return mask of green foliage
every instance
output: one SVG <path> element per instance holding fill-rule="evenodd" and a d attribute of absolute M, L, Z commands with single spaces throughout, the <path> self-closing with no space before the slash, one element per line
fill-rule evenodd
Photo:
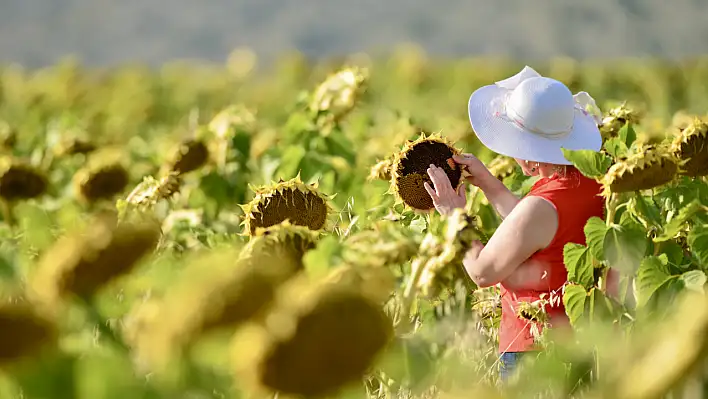
<path fill-rule="evenodd" d="M 467 279 L 459 261 L 470 238 L 454 234 L 455 219 L 414 212 L 395 204 L 386 181 L 368 181 L 369 168 L 397 151 L 404 141 L 417 137 L 417 128 L 440 132 L 460 149 L 487 162 L 493 158 L 470 133 L 467 116 L 460 104 L 474 87 L 492 82 L 518 70 L 514 63 L 475 61 L 473 66 L 428 63 L 412 69 L 405 58 L 374 63 L 366 91 L 354 97 L 334 86 L 327 97 L 313 87 L 338 65 L 324 64 L 241 80 L 220 69 L 165 69 L 157 72 L 129 67 L 105 72 L 100 76 L 75 64 L 34 72 L 0 68 L 0 120 L 19 132 L 16 143 L 2 150 L 47 172 L 51 184 L 44 197 L 6 205 L 0 232 L 0 300 L 21 301 L 37 265 L 59 237 L 92 223 L 89 216 L 118 211 L 122 221 L 142 214 L 160 223 L 163 235 L 156 250 L 130 272 L 84 301 L 58 300 L 60 343 L 38 357 L 0 368 L 0 396 L 34 399 L 77 398 L 239 398 L 248 396 L 252 382 L 237 376 L 232 360 L 245 362 L 249 369 L 257 369 L 251 356 L 258 346 L 249 328 L 266 325 L 285 337 L 293 326 L 290 314 L 270 303 L 246 328 L 226 327 L 208 336 L 196 335 L 190 347 L 172 348 L 169 342 L 140 341 L 174 320 L 152 312 L 177 282 L 228 272 L 233 257 L 225 256 L 217 266 L 200 258 L 222 250 L 245 251 L 251 239 L 243 234 L 244 212 L 241 206 L 256 197 L 255 187 L 300 176 L 304 184 L 314 184 L 329 200 L 333 211 L 312 245 L 297 262 L 303 282 L 312 283 L 333 278 L 380 301 L 396 330 L 391 343 L 355 386 L 341 389 L 339 398 L 437 398 L 438 393 L 464 392 L 461 397 L 496 397 L 492 386 L 498 382 L 497 342 L 502 300 L 497 287 L 479 289 Z M 619 391 L 621 374 L 652 346 L 654 326 L 673 311 L 677 298 L 690 293 L 702 294 L 708 279 L 708 185 L 705 178 L 678 178 L 668 184 L 636 193 L 607 193 L 606 218 L 592 217 L 584 227 L 585 243 L 566 243 L 563 254 L 568 283 L 540 301 L 564 305 L 575 335 L 568 342 L 547 329 L 538 339 L 544 351 L 521 369 L 516 386 L 511 382 L 504 397 L 527 397 L 533 393 L 561 397 Z M 641 147 L 637 144 L 667 127 L 666 118 L 688 101 L 669 101 L 665 90 L 690 91 L 675 80 L 675 74 L 690 75 L 698 82 L 705 80 L 705 66 L 595 66 L 586 64 L 553 69 L 580 87 L 593 85 L 592 93 L 604 107 L 624 98 L 648 108 L 648 123 L 624 123 L 603 145 L 604 152 L 563 150 L 566 157 L 586 176 L 600 180 L 614 163 Z M 71 189 L 72 176 L 90 160 L 90 153 L 67 153 L 65 140 L 80 140 L 117 153 L 130 167 L 132 192 L 124 192 L 113 201 L 84 205 Z M 198 137 L 209 144 L 210 160 L 202 167 L 169 181 L 164 173 L 170 149 L 186 137 Z M 474 237 L 486 242 L 502 220 L 478 189 L 472 188 L 461 227 L 473 226 Z M 525 176 L 517 169 L 502 181 L 517 195 L 524 196 L 537 178 Z M 151 368 L 163 344 L 169 349 L 167 366 L 158 373 Z M 213 308 L 223 308 L 230 298 L 218 297 L 196 314 L 207 317 Z M 179 298 L 177 310 L 196 305 L 196 296 Z M 248 349 L 230 357 L 230 344 L 243 341 Z M 702 95 L 694 107 L 708 106 Z M 156 324 L 143 324 L 150 314 Z"/>

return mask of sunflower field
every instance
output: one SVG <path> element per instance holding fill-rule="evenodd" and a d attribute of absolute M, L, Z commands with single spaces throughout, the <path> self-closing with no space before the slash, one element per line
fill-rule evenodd
<path fill-rule="evenodd" d="M 569 280 L 559 295 L 524 305 L 518 316 L 540 326 L 545 322 L 544 303 L 562 300 L 575 332 L 571 337 L 536 334 L 545 351 L 527 360 L 508 384 L 500 385 L 497 346 L 500 299 L 497 287 L 479 289 L 465 274 L 460 261 L 473 240 L 486 241 L 501 221 L 480 191 L 469 187 L 467 206 L 444 218 L 436 213 L 423 185 L 429 163 L 443 168 L 456 186 L 465 176 L 449 159 L 456 153 L 473 153 L 516 194 L 524 196 L 535 180 L 523 175 L 513 160 L 496 156 L 478 145 L 467 119 L 467 99 L 476 88 L 515 74 L 523 63 L 489 58 L 430 60 L 420 52 L 405 48 L 382 60 L 359 55 L 314 63 L 292 53 L 268 68 L 255 70 L 252 58 L 236 52 L 224 66 L 177 62 L 154 68 L 135 65 L 90 69 L 69 58 L 45 69 L 28 70 L 16 65 L 0 65 L 0 399 L 393 398 L 701 398 L 708 389 L 708 298 L 705 293 L 708 266 L 708 57 L 672 62 L 656 60 L 578 61 L 560 58 L 533 65 L 541 74 L 561 80 L 574 91 L 589 91 L 604 113 L 602 152 L 570 151 L 565 154 L 582 173 L 603 183 L 607 218 L 592 218 L 585 227 L 587 245 L 567 244 L 564 254 Z M 619 296 L 608 293 L 606 276 L 610 267 L 620 271 Z"/>

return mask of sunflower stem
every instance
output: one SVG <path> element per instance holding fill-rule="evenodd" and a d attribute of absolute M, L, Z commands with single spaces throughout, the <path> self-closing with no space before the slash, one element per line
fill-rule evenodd
<path fill-rule="evenodd" d="M 90 321 L 97 326 L 98 329 L 101 336 L 107 338 L 114 346 L 128 353 L 129 349 L 125 343 L 108 325 L 107 321 L 98 311 L 92 302 L 86 300 L 82 300 L 82 304 Z"/>
<path fill-rule="evenodd" d="M 607 214 L 606 223 L 607 227 L 611 226 L 614 222 L 615 216 L 617 210 L 618 200 L 618 196 L 616 193 L 612 193 L 606 200 L 606 208 Z"/>
<path fill-rule="evenodd" d="M 418 284 L 427 263 L 427 258 L 416 258 L 412 263 L 412 273 L 404 292 L 402 300 L 402 308 L 401 321 L 405 323 L 405 330 L 407 331 L 410 326 L 410 322 L 409 318 L 411 314 L 411 308 L 412 306 L 418 291 Z"/>
<path fill-rule="evenodd" d="M 14 215 L 14 205 L 10 200 L 4 199 L 0 199 L 0 205 L 2 213 L 3 219 L 8 225 L 12 228 L 16 227 L 17 221 Z"/>

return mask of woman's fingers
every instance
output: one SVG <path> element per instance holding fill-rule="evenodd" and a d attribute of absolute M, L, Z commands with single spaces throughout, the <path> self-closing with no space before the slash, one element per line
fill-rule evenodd
<path fill-rule="evenodd" d="M 447 175 L 442 169 L 432 164 L 431 164 L 427 171 L 429 176 L 431 179 L 437 193 L 439 197 L 450 193 L 454 191 Z"/>
<path fill-rule="evenodd" d="M 471 154 L 460 154 L 462 155 L 457 155 L 453 156 L 453 160 L 457 163 L 470 166 L 477 162 L 481 162 L 475 157 Z"/>
<path fill-rule="evenodd" d="M 432 198 L 434 204 L 438 204 L 439 200 L 439 198 L 435 190 L 426 182 L 424 182 L 424 187 L 425 189 L 431 197 L 431 200 Z"/>

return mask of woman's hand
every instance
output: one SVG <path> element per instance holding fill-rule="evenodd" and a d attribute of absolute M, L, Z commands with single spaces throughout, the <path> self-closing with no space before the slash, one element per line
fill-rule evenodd
<path fill-rule="evenodd" d="M 456 192 L 447 175 L 443 169 L 431 164 L 427 171 L 435 188 L 434 190 L 427 182 L 424 182 L 424 187 L 430 196 L 437 211 L 443 215 L 447 215 L 457 208 L 464 208 L 466 201 L 466 194 L 465 185 L 461 184 Z"/>
<path fill-rule="evenodd" d="M 466 181 L 473 185 L 484 189 L 484 185 L 490 180 L 490 178 L 494 179 L 494 177 L 484 164 L 477 158 L 473 154 L 465 154 L 453 156 L 453 160 L 459 165 L 465 168 L 469 174 L 466 178 Z"/>

